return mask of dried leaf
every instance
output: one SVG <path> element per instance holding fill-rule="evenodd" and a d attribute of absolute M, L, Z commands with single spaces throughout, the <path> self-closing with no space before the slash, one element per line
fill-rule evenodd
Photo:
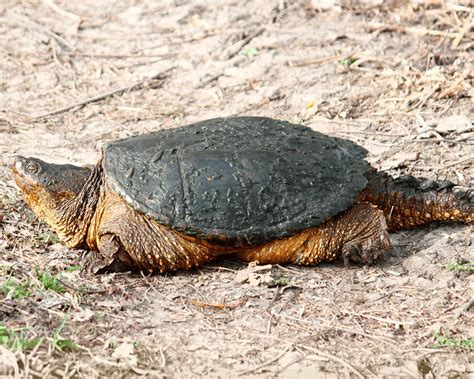
<path fill-rule="evenodd" d="M 445 117 L 439 121 L 435 128 L 439 133 L 443 134 L 447 134 L 451 132 L 463 133 L 472 130 L 473 126 L 471 120 L 467 116 L 461 115 L 452 115 L 454 116 Z"/>
<path fill-rule="evenodd" d="M 387 159 L 382 163 L 381 168 L 383 170 L 387 170 L 406 166 L 408 162 L 412 162 L 418 160 L 419 158 L 419 152 L 401 152 Z"/>
<path fill-rule="evenodd" d="M 236 275 L 234 280 L 238 283 L 243 283 L 248 282 L 252 286 L 257 286 L 260 284 L 265 284 L 272 283 L 273 279 L 270 271 L 266 273 L 258 273 L 262 271 L 271 270 L 272 265 L 268 265 L 260 266 L 255 262 L 251 262 L 246 269 L 239 271 Z"/>
<path fill-rule="evenodd" d="M 136 365 L 137 363 L 137 357 L 134 353 L 134 347 L 133 343 L 128 342 L 124 342 L 117 347 L 112 354 L 112 357 L 125 362 L 132 366 Z"/>
<path fill-rule="evenodd" d="M 74 315 L 73 319 L 71 320 L 75 321 L 82 322 L 91 320 L 95 313 L 90 309 L 86 308 L 87 309 L 82 309 Z"/>

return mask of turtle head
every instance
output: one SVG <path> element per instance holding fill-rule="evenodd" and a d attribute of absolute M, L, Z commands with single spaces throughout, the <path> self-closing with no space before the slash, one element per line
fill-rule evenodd
<path fill-rule="evenodd" d="M 91 178 L 96 170 L 94 166 L 82 167 L 66 164 L 51 164 L 36 158 L 28 158 L 17 156 L 11 160 L 11 166 L 15 182 L 22 192 L 27 203 L 37 216 L 50 225 L 58 234 L 60 238 L 72 247 L 80 246 L 84 241 L 84 233 L 87 229 L 90 218 L 86 220 L 85 215 L 90 213 L 91 209 L 83 209 L 91 204 L 84 197 L 99 197 L 93 193 L 98 191 L 95 185 L 91 185 Z"/>

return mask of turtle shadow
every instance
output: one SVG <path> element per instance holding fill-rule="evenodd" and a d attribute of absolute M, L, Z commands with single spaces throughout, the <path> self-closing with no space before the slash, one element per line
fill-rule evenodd
<path fill-rule="evenodd" d="M 331 262 L 324 262 L 314 266 L 302 266 L 291 264 L 273 264 L 273 266 L 280 266 L 284 269 L 299 270 L 297 269 L 312 270 L 325 269 L 329 268 L 336 269 L 358 270 L 364 267 L 377 267 L 383 270 L 390 270 L 398 267 L 406 260 L 426 250 L 432 249 L 442 237 L 460 234 L 466 226 L 461 224 L 453 224 L 440 222 L 422 226 L 412 230 L 406 230 L 398 232 L 390 233 L 390 239 L 392 243 L 392 248 L 386 251 L 382 257 L 369 266 L 365 264 L 352 262 L 349 265 L 345 266 L 341 258 Z M 185 271 L 173 271 L 166 273 L 166 276 L 171 277 L 184 273 L 189 276 L 198 275 L 204 271 L 227 271 L 238 272 L 248 267 L 250 263 L 240 260 L 236 254 L 226 254 L 217 257 L 202 266 Z M 150 274 L 144 272 L 139 269 L 133 269 L 120 262 L 114 261 L 112 264 L 99 270 L 96 274 L 104 274 L 118 272 L 130 272 L 131 275 L 137 275 Z M 452 245 L 456 238 L 447 240 L 448 245 Z M 162 275 L 158 272 L 151 275 Z M 453 246 L 451 247 L 459 254 Z"/>

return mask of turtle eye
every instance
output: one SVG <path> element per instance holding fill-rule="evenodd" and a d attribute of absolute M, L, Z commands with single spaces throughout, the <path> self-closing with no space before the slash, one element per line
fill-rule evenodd
<path fill-rule="evenodd" d="M 30 174 L 35 174 L 39 171 L 39 167 L 38 164 L 34 163 L 35 162 L 30 162 L 26 167 L 27 172 Z"/>

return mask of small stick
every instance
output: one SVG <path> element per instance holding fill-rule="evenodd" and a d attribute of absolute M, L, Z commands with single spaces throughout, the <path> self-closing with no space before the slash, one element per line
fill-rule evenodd
<path fill-rule="evenodd" d="M 290 344 L 278 355 L 276 357 L 272 358 L 261 364 L 255 367 L 239 372 L 238 375 L 240 376 L 249 374 L 273 363 L 277 361 L 281 358 L 288 352 L 289 352 L 291 348 L 292 350 L 294 345 Z"/>
<path fill-rule="evenodd" d="M 456 144 L 463 145 L 474 145 L 474 143 L 470 143 L 471 139 L 467 137 L 466 138 L 462 138 L 454 140 L 452 140 L 444 138 L 439 139 L 439 138 L 419 139 L 413 140 L 409 142 L 416 143 L 422 143 L 443 142 Z"/>
<path fill-rule="evenodd" d="M 465 12 L 469 13 L 472 12 L 473 9 L 469 7 L 457 4 L 451 3 L 452 2 L 447 2 L 443 5 L 449 10 L 452 10 L 461 12 Z"/>
<path fill-rule="evenodd" d="M 427 35 L 440 36 L 452 38 L 457 38 L 459 35 L 459 33 L 454 33 L 435 30 L 417 27 L 406 27 L 401 25 L 395 24 L 389 24 L 377 22 L 369 22 L 367 25 L 370 30 L 387 31 L 395 31 L 401 33 L 408 33 L 416 35 Z"/>
<path fill-rule="evenodd" d="M 240 41 L 231 46 L 222 53 L 220 57 L 221 60 L 229 59 L 233 57 L 238 54 L 240 50 L 252 40 L 261 34 L 266 30 L 264 29 L 266 28 L 262 27 L 251 33 L 250 34 Z"/>
<path fill-rule="evenodd" d="M 174 57 L 178 54 L 174 53 L 158 54 L 111 54 L 89 53 L 81 53 L 73 52 L 69 54 L 80 57 L 101 58 L 105 59 L 114 58 L 120 59 L 123 58 L 131 58 L 135 59 L 142 58 L 167 58 Z"/>
<path fill-rule="evenodd" d="M 339 54 L 337 55 L 326 56 L 320 57 L 307 59 L 295 61 L 290 60 L 287 62 L 288 66 L 293 67 L 300 67 L 317 64 L 325 63 L 340 60 L 343 56 Z"/>
<path fill-rule="evenodd" d="M 224 73 L 220 73 L 214 75 L 209 78 L 202 81 L 194 88 L 197 89 L 201 89 L 203 88 L 212 82 L 218 80 L 223 74 Z"/>
<path fill-rule="evenodd" d="M 238 271 L 238 270 L 227 268 L 228 267 L 218 266 L 204 265 L 203 268 L 212 270 L 225 271 L 234 273 Z"/>
<path fill-rule="evenodd" d="M 474 161 L 474 158 L 470 157 L 471 158 L 464 159 L 460 161 L 455 162 L 444 166 L 444 168 L 448 168 L 459 165 L 465 163 Z"/>
<path fill-rule="evenodd" d="M 13 12 L 9 12 L 9 15 L 21 25 L 37 30 L 44 33 L 57 41 L 58 45 L 66 47 L 74 51 L 74 46 L 67 41 L 63 38 L 49 29 L 31 20 L 26 17 L 21 16 Z"/>
<path fill-rule="evenodd" d="M 412 326 L 416 323 L 412 322 L 407 322 L 378 317 L 376 316 L 369 315 L 358 313 L 354 313 L 354 315 L 363 317 L 379 321 L 385 323 L 393 324 L 398 325 L 407 325 Z"/>
<path fill-rule="evenodd" d="M 351 371 L 358 377 L 363 379 L 365 377 L 362 373 L 349 363 L 340 358 L 329 353 L 326 353 L 318 349 L 307 346 L 301 345 L 297 345 L 302 348 L 312 352 L 324 358 L 327 358 L 340 363 Z"/>
<path fill-rule="evenodd" d="M 455 49 L 456 49 L 472 25 L 472 13 L 470 13 L 463 26 L 459 32 L 458 36 L 452 41 L 452 48 Z"/>
<path fill-rule="evenodd" d="M 47 5 L 54 11 L 62 15 L 72 19 L 76 21 L 78 21 L 82 18 L 81 17 L 77 15 L 70 12 L 66 11 L 62 9 L 56 4 L 55 4 L 53 0 L 44 0 Z"/>
<path fill-rule="evenodd" d="M 65 107 L 43 114 L 38 116 L 34 116 L 33 119 L 38 120 L 49 116 L 61 114 L 75 108 L 79 109 L 90 103 L 98 102 L 110 96 L 121 94 L 125 92 L 135 90 L 142 87 L 146 83 L 151 80 L 158 79 L 164 74 L 170 71 L 176 67 L 174 66 L 143 80 L 127 86 L 101 94 L 92 97 L 85 100 L 80 101 Z"/>
<path fill-rule="evenodd" d="M 474 304 L 474 297 L 473 297 L 470 299 L 464 304 L 460 307 L 453 317 L 454 320 L 458 319 L 464 313 L 468 314 L 467 313 L 469 310 Z"/>
<path fill-rule="evenodd" d="M 195 306 L 196 306 L 204 308 L 205 307 L 209 307 L 218 309 L 222 310 L 227 309 L 234 309 L 242 305 L 246 302 L 246 299 L 241 299 L 234 304 L 229 304 L 221 303 L 217 304 L 213 303 L 208 303 L 195 300 L 189 300 L 189 303 Z"/>

